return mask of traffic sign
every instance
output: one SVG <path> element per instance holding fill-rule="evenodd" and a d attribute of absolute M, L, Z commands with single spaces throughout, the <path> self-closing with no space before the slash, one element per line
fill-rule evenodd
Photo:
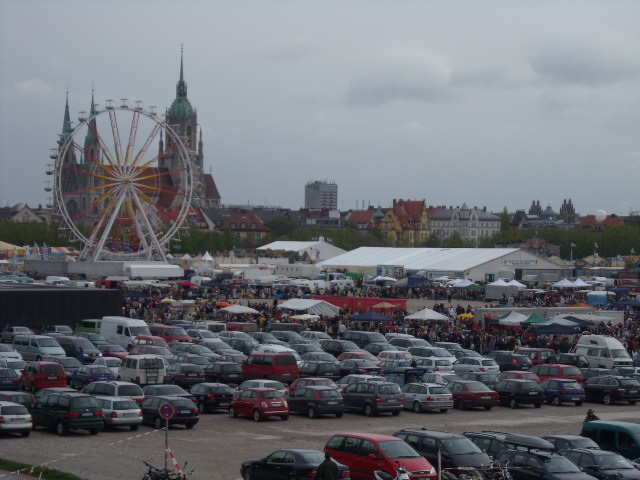
<path fill-rule="evenodd" d="M 159 409 L 160 416 L 164 419 L 168 419 L 172 418 L 175 412 L 175 411 L 174 407 L 170 404 L 169 403 L 165 403 L 160 406 Z"/>

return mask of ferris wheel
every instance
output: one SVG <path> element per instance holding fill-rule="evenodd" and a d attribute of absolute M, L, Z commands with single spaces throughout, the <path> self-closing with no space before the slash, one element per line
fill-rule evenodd
<path fill-rule="evenodd" d="M 183 141 L 173 128 L 158 118 L 154 111 L 143 109 L 139 101 L 132 107 L 123 99 L 119 107 L 114 107 L 110 100 L 104 110 L 94 109 L 88 117 L 81 111 L 78 125 L 60 138 L 54 166 L 54 207 L 66 226 L 83 245 L 81 257 L 88 260 L 166 259 L 165 254 L 169 241 L 177 235 L 187 217 L 193 194 L 193 181 L 191 163 Z"/>

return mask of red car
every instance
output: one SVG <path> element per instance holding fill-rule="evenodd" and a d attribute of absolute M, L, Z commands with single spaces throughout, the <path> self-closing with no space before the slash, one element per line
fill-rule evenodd
<path fill-rule="evenodd" d="M 289 396 L 298 388 L 305 386 L 327 386 L 335 388 L 338 388 L 336 383 L 332 379 L 320 377 L 309 377 L 305 378 L 299 378 L 293 381 L 286 392 Z"/>
<path fill-rule="evenodd" d="M 260 421 L 267 417 L 275 416 L 280 417 L 283 421 L 288 419 L 290 414 L 290 410 L 283 392 L 272 388 L 251 388 L 241 392 L 232 399 L 229 411 L 229 416 L 235 418 L 238 416 L 250 416 L 256 421 Z"/>
<path fill-rule="evenodd" d="M 533 381 L 539 383 L 543 380 L 531 371 L 504 371 L 499 374 L 497 378 L 498 381 L 506 379 L 523 379 Z"/>
<path fill-rule="evenodd" d="M 538 365 L 531 368 L 530 371 L 536 374 L 540 379 L 544 380 L 552 378 L 561 378 L 574 380 L 581 384 L 584 383 L 584 378 L 582 373 L 578 367 L 571 365 L 552 364 L 548 365 Z"/>
<path fill-rule="evenodd" d="M 101 352 L 103 357 L 113 357 L 118 358 L 122 361 L 128 355 L 128 351 L 120 345 L 112 344 L 106 344 L 102 345 L 97 345 L 96 347 Z"/>
<path fill-rule="evenodd" d="M 471 407 L 484 407 L 487 411 L 499 404 L 499 394 L 488 387 L 483 383 L 478 381 L 455 381 L 448 384 L 447 388 L 451 391 L 454 407 L 462 410 Z"/>
<path fill-rule="evenodd" d="M 370 361 L 376 365 L 380 365 L 380 360 L 374 355 L 367 351 L 361 350 L 359 351 L 350 351 L 341 353 L 337 358 L 338 361 L 341 361 L 349 359 L 359 359 L 366 360 Z"/>
<path fill-rule="evenodd" d="M 20 379 L 20 383 L 21 389 L 25 390 L 30 389 L 32 393 L 43 388 L 56 387 L 67 387 L 67 376 L 63 366 L 55 362 L 40 361 L 27 364 L 22 373 Z"/>

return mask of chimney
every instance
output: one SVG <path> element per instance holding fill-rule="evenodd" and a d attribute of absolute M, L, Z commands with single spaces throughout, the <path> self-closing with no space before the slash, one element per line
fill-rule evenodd
<path fill-rule="evenodd" d="M 396 204 L 396 199 L 393 199 L 392 206 L 395 206 Z"/>

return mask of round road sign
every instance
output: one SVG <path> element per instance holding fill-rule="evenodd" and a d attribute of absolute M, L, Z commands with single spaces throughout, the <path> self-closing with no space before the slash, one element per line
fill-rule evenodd
<path fill-rule="evenodd" d="M 174 408 L 171 404 L 167 403 L 160 405 L 159 410 L 160 416 L 164 419 L 168 419 L 172 418 L 175 412 Z"/>

